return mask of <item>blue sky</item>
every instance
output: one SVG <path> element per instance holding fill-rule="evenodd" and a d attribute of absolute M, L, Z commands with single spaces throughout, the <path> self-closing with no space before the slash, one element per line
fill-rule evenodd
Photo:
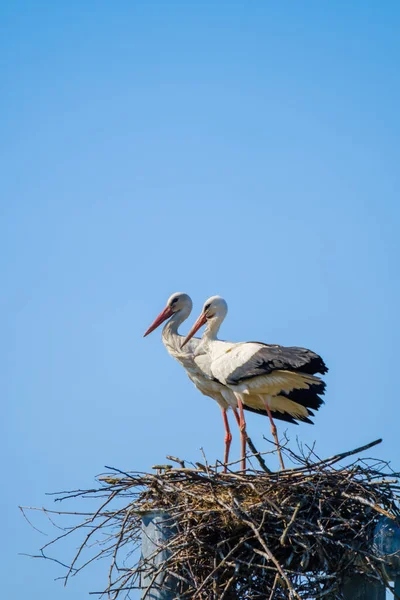
<path fill-rule="evenodd" d="M 17 556 L 19 552 L 36 552 L 44 540 L 23 521 L 16 505 L 52 506 L 45 492 L 91 486 L 106 464 L 144 471 L 171 454 L 199 461 L 203 446 L 210 461 L 223 455 L 223 433 L 220 412 L 211 399 L 201 396 L 161 344 L 159 331 L 142 340 L 143 333 L 173 291 L 185 291 L 192 296 L 197 314 L 208 295 L 221 294 L 228 300 L 229 313 L 220 336 L 230 340 L 253 340 L 310 347 L 322 355 L 330 368 L 325 406 L 317 414 L 314 426 L 287 427 L 294 445 L 296 434 L 324 456 L 383 437 L 385 443 L 373 452 L 399 466 L 398 424 L 399 190 L 400 82 L 398 73 L 400 10 L 398 2 L 343 1 L 295 3 L 259 2 L 48 2 L 39 0 L 2 5 L 0 125 L 2 311 L 4 317 L 1 352 L 2 365 L 3 531 L 10 538 L 0 551 L 6 574 L 1 591 L 10 600 L 22 598 L 64 600 L 83 598 L 106 580 L 105 565 L 97 565 L 64 587 L 53 579 L 63 573 L 58 566 Z M 270 435 L 267 421 L 250 414 L 247 427 L 255 443 L 267 450 L 262 434 Z M 232 455 L 239 455 L 237 430 Z"/>

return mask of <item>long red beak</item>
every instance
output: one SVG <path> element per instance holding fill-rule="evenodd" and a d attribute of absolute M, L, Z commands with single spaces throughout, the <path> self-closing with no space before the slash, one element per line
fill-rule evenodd
<path fill-rule="evenodd" d="M 168 305 L 157 317 L 144 334 L 143 337 L 145 337 L 153 331 L 158 327 L 173 314 L 172 310 Z"/>
<path fill-rule="evenodd" d="M 206 316 L 203 312 L 196 321 L 191 329 L 185 338 L 181 346 L 182 349 L 186 344 L 195 334 L 206 322 Z"/>

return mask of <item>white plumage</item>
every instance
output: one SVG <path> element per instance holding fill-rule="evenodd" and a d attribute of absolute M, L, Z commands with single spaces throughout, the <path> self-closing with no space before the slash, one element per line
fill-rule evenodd
<path fill-rule="evenodd" d="M 184 338 L 178 331 L 179 327 L 190 315 L 192 308 L 192 300 L 186 293 L 175 293 L 170 296 L 164 309 L 145 332 L 144 337 L 153 331 L 165 321 L 167 321 L 162 332 L 162 341 L 168 352 L 175 359 L 184 367 L 190 379 L 203 395 L 213 398 L 221 408 L 225 431 L 225 447 L 224 464 L 227 464 L 229 457 L 229 451 L 232 438 L 227 416 L 227 410 L 231 407 L 239 424 L 239 416 L 237 412 L 237 401 L 235 395 L 227 387 L 215 381 L 194 362 L 194 355 L 201 341 L 199 338 L 192 338 L 183 349 L 182 345 Z M 252 409 L 258 412 L 257 406 Z"/>

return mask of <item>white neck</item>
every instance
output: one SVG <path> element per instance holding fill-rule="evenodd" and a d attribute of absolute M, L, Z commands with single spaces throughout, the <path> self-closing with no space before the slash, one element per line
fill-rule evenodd
<path fill-rule="evenodd" d="M 217 336 L 221 325 L 225 317 L 221 315 L 217 315 L 207 320 L 206 328 L 202 337 L 203 340 L 211 341 L 218 340 Z"/>
<path fill-rule="evenodd" d="M 183 322 L 187 319 L 190 314 L 191 310 L 189 307 L 184 307 L 172 315 L 172 316 L 163 327 L 162 336 L 164 343 L 173 338 L 181 337 L 178 332 L 178 329 Z"/>

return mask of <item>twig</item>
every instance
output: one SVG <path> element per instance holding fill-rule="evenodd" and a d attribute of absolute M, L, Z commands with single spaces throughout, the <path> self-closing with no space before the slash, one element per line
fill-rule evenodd
<path fill-rule="evenodd" d="M 289 530 L 291 526 L 295 520 L 298 513 L 302 505 L 302 501 L 300 501 L 297 505 L 290 520 L 288 524 L 284 530 L 280 539 L 280 543 L 283 547 L 285 544 L 285 540 Z"/>
<path fill-rule="evenodd" d="M 49 541 L 35 557 L 51 560 L 66 569 L 65 583 L 96 559 L 107 559 L 108 576 L 99 595 L 106 594 L 115 600 L 139 587 L 141 575 L 146 574 L 151 586 L 143 593 L 148 600 L 151 588 L 159 586 L 158 577 L 163 574 L 176 584 L 177 598 L 202 600 L 227 600 L 233 597 L 276 600 L 340 597 L 340 579 L 356 572 L 391 589 L 385 573 L 385 557 L 380 556 L 370 541 L 381 514 L 400 523 L 399 497 L 400 475 L 392 472 L 387 462 L 368 458 L 356 458 L 348 467 L 336 466 L 341 460 L 373 447 L 378 441 L 319 461 L 313 447 L 300 446 L 297 454 L 286 445 L 284 449 L 297 468 L 275 473 L 251 468 L 246 474 L 232 470 L 237 462 L 230 463 L 228 473 L 219 472 L 218 465 L 210 465 L 205 455 L 197 467 L 178 458 L 167 456 L 177 466 L 156 473 L 126 472 L 114 468 L 99 478 L 98 489 L 63 491 L 63 500 L 75 503 L 76 511 L 21 508 L 23 514 L 31 510 L 44 513 L 51 527 L 61 528 L 61 533 Z M 141 515 L 153 510 L 164 511 L 170 516 L 166 526 L 173 527 L 167 541 L 160 541 L 151 555 L 140 561 L 139 552 L 142 535 Z M 78 548 L 72 560 L 66 561 L 48 555 L 49 547 L 55 548 L 67 537 L 78 539 Z M 80 504 L 86 499 L 97 502 L 98 510 L 82 510 Z M 78 523 L 71 524 L 71 516 L 78 518 Z M 254 456 L 274 453 L 258 453 L 255 448 Z"/>

